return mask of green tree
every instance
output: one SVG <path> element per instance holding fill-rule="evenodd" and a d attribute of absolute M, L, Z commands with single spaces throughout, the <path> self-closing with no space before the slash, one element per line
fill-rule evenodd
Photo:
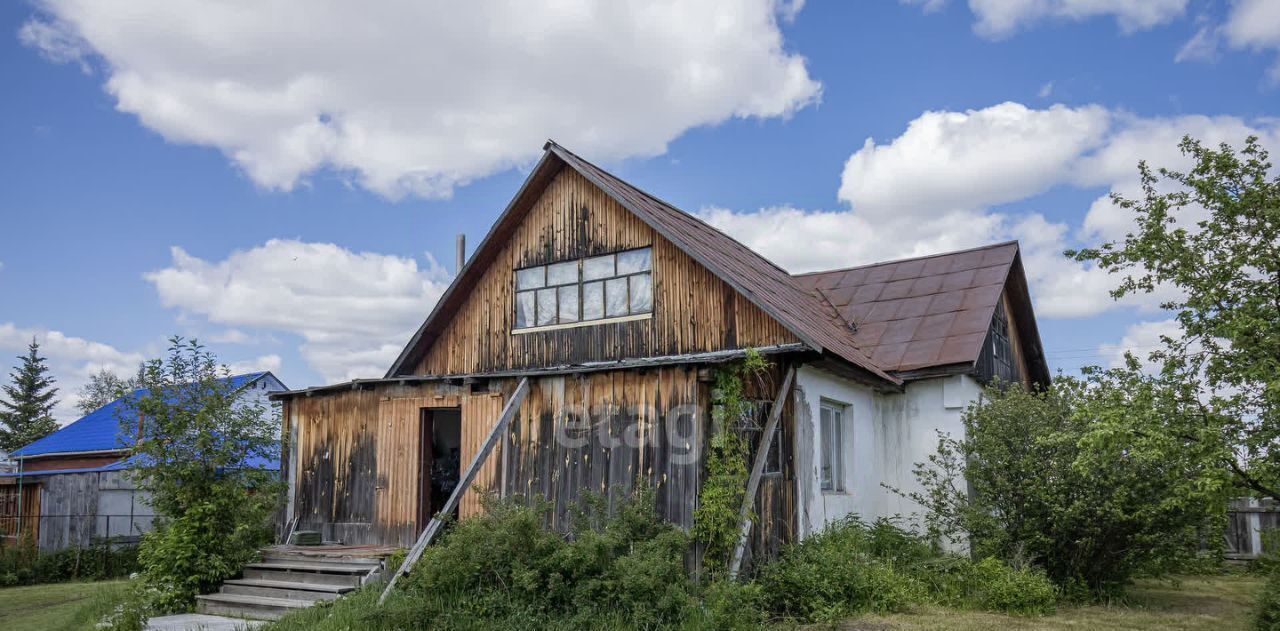
<path fill-rule="evenodd" d="M 20 363 L 10 374 L 11 383 L 2 387 L 6 398 L 0 398 L 0 448 L 11 451 L 56 431 L 59 427 L 52 415 L 52 411 L 57 402 L 56 395 L 58 390 L 43 357 L 39 356 L 39 345 L 33 337 L 25 355 L 19 356 Z"/>
<path fill-rule="evenodd" d="M 270 521 L 283 489 L 278 472 L 245 465 L 256 460 L 277 458 L 281 450 L 279 417 L 265 406 L 238 397 L 225 366 L 195 341 L 174 337 L 166 358 L 146 362 L 140 375 L 142 394 L 131 400 L 121 417 L 122 431 L 133 433 L 138 418 L 142 418 L 142 432 L 133 449 L 138 465 L 130 472 L 139 488 L 150 493 L 150 503 L 159 517 L 156 529 L 144 536 L 140 548 L 141 581 L 150 612 L 168 612 L 189 609 L 196 594 L 207 592 L 240 570 L 271 537 Z"/>
<path fill-rule="evenodd" d="M 927 523 L 934 537 L 967 538 L 977 557 L 993 556 L 1013 563 L 1030 562 L 1044 568 L 1048 576 L 1071 597 L 1107 597 L 1120 591 L 1136 573 L 1160 574 L 1177 569 L 1196 554 L 1200 540 L 1220 540 L 1210 534 L 1221 522 L 1229 476 L 1214 461 L 1226 447 L 1207 440 L 1188 441 L 1167 432 L 1147 431 L 1178 415 L 1182 397 L 1175 385 L 1143 374 L 1132 359 L 1126 367 L 1110 370 L 1088 369 L 1083 378 L 1059 377 L 1048 391 L 992 387 L 965 412 L 963 437 L 943 436 L 936 454 L 914 471 L 923 490 L 908 496 L 927 508 Z"/>
<path fill-rule="evenodd" d="M 1230 449 L 1214 451 L 1239 484 L 1260 496 L 1280 498 L 1280 412 L 1280 176 L 1274 175 L 1267 151 L 1251 136 L 1239 153 L 1225 143 L 1214 150 L 1187 136 L 1179 145 L 1182 152 L 1195 160 L 1191 171 L 1153 170 L 1144 162 L 1139 165 L 1144 195 L 1139 200 L 1112 195 L 1118 207 L 1132 212 L 1137 226 L 1122 240 L 1066 254 L 1080 261 L 1093 261 L 1122 280 L 1112 293 L 1115 298 L 1172 287 L 1177 295 L 1161 305 L 1174 313 L 1182 335 L 1163 339 L 1162 348 L 1151 355 L 1166 382 L 1178 382 L 1183 416 L 1137 430 L 1169 432 L 1171 440 L 1224 440 Z"/>
<path fill-rule="evenodd" d="M 86 415 L 91 413 L 136 389 L 139 382 L 139 377 L 122 378 L 105 368 L 101 368 L 98 372 L 92 374 L 89 379 L 78 391 L 76 406 L 80 413 Z"/>

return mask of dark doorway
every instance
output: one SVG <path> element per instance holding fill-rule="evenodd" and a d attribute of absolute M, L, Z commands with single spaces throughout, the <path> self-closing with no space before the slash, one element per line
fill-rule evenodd
<path fill-rule="evenodd" d="M 442 509 L 459 482 L 461 471 L 461 408 L 422 408 L 420 412 L 420 445 L 418 487 L 418 532 L 422 531 L 433 516 Z M 457 506 L 453 511 L 453 516 L 457 518 Z"/>

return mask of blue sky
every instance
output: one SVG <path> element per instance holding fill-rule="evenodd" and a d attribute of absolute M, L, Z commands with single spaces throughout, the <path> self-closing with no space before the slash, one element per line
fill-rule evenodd
<path fill-rule="evenodd" d="M 1061 258 L 1058 251 L 1123 235 L 1125 218 L 1101 200 L 1110 191 L 1132 191 L 1138 158 L 1177 166 L 1176 138 L 1185 133 L 1238 144 L 1251 132 L 1276 150 L 1280 93 L 1280 10 L 1267 0 L 1115 2 L 1109 7 L 1073 0 L 1020 3 L 976 0 L 779 3 L 751 0 L 729 7 L 615 3 L 608 9 L 564 1 L 528 14 L 493 6 L 459 14 L 426 4 L 367 7 L 356 16 L 304 2 L 249 3 L 236 12 L 177 2 L 53 0 L 0 4 L 0 173 L 0 352 L 12 357 L 33 334 L 42 341 L 64 389 L 64 422 L 77 385 L 99 367 L 122 371 L 163 349 L 167 335 L 197 336 L 236 368 L 271 368 L 292 388 L 382 373 L 448 281 L 456 232 L 478 244 L 550 137 L 728 231 L 794 272 L 835 267 L 1016 238 L 1022 239 L 1045 347 L 1055 370 L 1113 361 L 1120 348 L 1147 349 L 1170 325 L 1149 300 L 1113 305 L 1106 276 Z"/>

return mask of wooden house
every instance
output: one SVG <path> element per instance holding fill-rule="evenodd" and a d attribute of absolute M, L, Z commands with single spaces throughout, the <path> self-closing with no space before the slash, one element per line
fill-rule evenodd
<path fill-rule="evenodd" d="M 462 519 L 481 511 L 481 492 L 551 501 L 557 526 L 586 490 L 617 500 L 643 482 L 655 490 L 659 514 L 680 526 L 691 527 L 704 473 L 704 455 L 711 430 L 711 378 L 717 366 L 756 350 L 772 363 L 768 376 L 749 388 L 753 413 L 734 424 L 759 446 L 776 398 L 779 418 L 760 467 L 750 548 L 761 555 L 851 512 L 867 517 L 912 513 L 915 508 L 880 484 L 912 489 L 911 467 L 936 447 L 936 430 L 962 432 L 961 412 L 992 377 L 1032 384 L 1049 380 L 1017 243 L 813 274 L 792 275 L 716 229 L 549 141 L 544 156 L 384 377 L 274 394 L 281 401 L 291 448 L 283 466 L 290 483 L 288 518 L 295 529 L 321 530 L 325 539 L 352 544 L 410 544 L 441 507 L 523 380 L 528 384 L 457 510 Z"/>

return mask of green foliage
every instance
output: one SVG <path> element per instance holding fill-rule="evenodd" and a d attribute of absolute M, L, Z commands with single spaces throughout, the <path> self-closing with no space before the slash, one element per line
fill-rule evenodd
<path fill-rule="evenodd" d="M 587 502 L 574 518 L 572 532 L 564 536 L 544 526 L 550 508 L 544 505 L 525 506 L 509 501 L 489 501 L 486 514 L 452 525 L 437 545 L 431 546 L 382 607 L 376 606 L 377 590 L 365 590 L 335 603 L 289 616 L 269 628 L 276 630 L 325 628 L 396 629 L 646 629 L 676 627 L 692 629 L 754 628 L 762 621 L 760 588 L 719 581 L 700 586 L 691 581 L 683 564 L 690 540 L 682 530 L 661 520 L 653 509 L 653 494 L 643 490 L 607 514 L 601 502 Z"/>
<path fill-rule="evenodd" d="M 1184 412 L 1157 427 L 1142 427 L 1143 431 L 1165 431 L 1174 439 L 1224 441 L 1230 447 L 1218 454 L 1218 464 L 1231 470 L 1238 483 L 1263 496 L 1280 500 L 1280 450 L 1273 448 L 1280 440 L 1280 175 L 1273 174 L 1267 151 L 1251 136 L 1239 154 L 1224 143 L 1216 151 L 1187 136 L 1180 145 L 1183 154 L 1193 158 L 1196 164 L 1186 173 L 1139 165 L 1144 192 L 1141 200 L 1113 196 L 1117 206 L 1132 211 L 1137 228 L 1121 241 L 1067 254 L 1081 261 L 1092 261 L 1122 279 L 1112 296 L 1119 297 L 1170 287 L 1176 289 L 1162 306 L 1174 312 L 1182 335 L 1164 338 L 1162 348 L 1151 355 L 1166 380 L 1183 384 Z"/>
<path fill-rule="evenodd" d="M 405 582 L 405 589 L 419 604 L 407 611 L 393 612 L 393 626 L 413 627 L 429 620 L 443 628 L 457 628 L 480 624 L 509 627 L 519 619 L 532 624 L 567 624 L 578 628 L 621 623 L 637 628 L 650 628 L 678 623 L 689 618 L 697 608 L 696 588 L 684 570 L 684 555 L 690 543 L 685 532 L 660 520 L 653 509 L 653 494 L 646 490 L 620 506 L 613 516 L 603 516 L 597 507 L 583 507 L 568 538 L 544 528 L 547 508 L 493 502 L 485 515 L 455 525 L 439 545 L 428 548 Z"/>
<path fill-rule="evenodd" d="M 258 548 L 271 540 L 270 520 L 283 488 L 277 472 L 242 466 L 248 459 L 277 457 L 280 450 L 278 418 L 259 403 L 237 399 L 225 369 L 196 342 L 174 338 L 166 359 L 146 362 L 140 374 L 140 387 L 146 390 L 121 417 L 121 432 L 137 432 L 138 418 L 142 419 L 141 435 L 134 448 L 137 465 L 130 473 L 139 489 L 149 492 L 151 504 L 160 516 L 153 531 L 144 535 L 140 549 L 142 593 L 151 599 L 147 607 L 158 614 L 189 609 L 196 594 L 212 590 L 254 557 Z"/>
<path fill-rule="evenodd" d="M 1261 553 L 1250 562 L 1249 571 L 1266 575 L 1275 573 L 1280 575 L 1280 528 L 1270 528 L 1261 530 L 1261 538 L 1262 548 Z"/>
<path fill-rule="evenodd" d="M 762 568 L 759 581 L 769 611 L 800 622 L 835 621 L 864 612 L 898 612 L 912 605 L 929 603 L 969 609 L 982 609 L 1039 616 L 1053 611 L 1057 592 L 1041 572 L 1028 569 L 1015 570 L 999 560 L 989 558 L 976 563 L 967 558 L 936 552 L 924 538 L 906 531 L 883 519 L 869 526 L 849 517 L 786 549 L 779 560 Z"/>
<path fill-rule="evenodd" d="M 80 580 L 103 580 L 127 576 L 138 569 L 137 548 L 133 546 L 114 547 L 102 542 L 86 547 L 75 547 L 49 553 L 41 553 L 32 541 L 28 539 L 22 542 L 0 547 L 0 586 L 53 583 Z"/>
<path fill-rule="evenodd" d="M 1196 555 L 1201 540 L 1219 541 L 1229 481 L 1224 470 L 1214 465 L 1214 454 L 1223 448 L 1206 440 L 1188 441 L 1142 427 L 1158 427 L 1177 404 L 1178 393 L 1160 380 L 1144 376 L 1133 365 L 1109 371 L 1089 370 L 1084 379 L 1059 378 L 1050 390 L 1042 392 L 992 386 L 964 415 L 965 438 L 941 437 L 937 452 L 915 468 L 922 490 L 909 496 L 926 507 L 931 534 L 934 538 L 967 537 L 977 557 L 991 556 L 1016 564 L 1028 561 L 1040 567 L 1069 597 L 1114 597 L 1136 575 L 1162 575 L 1179 568 Z"/>
<path fill-rule="evenodd" d="M 57 390 L 44 358 L 40 356 L 38 343 L 33 339 L 29 345 L 27 354 L 19 357 L 20 363 L 10 374 L 11 383 L 3 386 L 4 398 L 0 398 L 0 450 L 12 451 L 56 431 L 59 427 L 52 415 L 52 411 L 57 402 L 56 398 Z"/>
<path fill-rule="evenodd" d="M 1258 631 L 1280 631 L 1280 572 L 1273 571 L 1260 589 L 1254 611 L 1254 628 Z"/>
<path fill-rule="evenodd" d="M 706 472 L 694 514 L 694 537 L 705 546 L 704 563 L 709 573 L 715 575 L 726 569 L 739 533 L 738 521 L 749 475 L 748 455 L 749 449 L 745 438 L 736 425 L 748 410 L 744 398 L 745 380 L 759 377 L 770 367 L 768 363 L 755 349 L 748 349 L 745 359 L 716 368 L 712 398 L 712 413 L 713 431 L 705 456 Z"/>
<path fill-rule="evenodd" d="M 87 415 L 136 389 L 139 381 L 137 376 L 125 379 L 118 376 L 106 368 L 102 368 L 97 372 L 92 374 L 87 382 L 80 389 L 77 394 L 77 401 L 75 405 L 81 414 Z"/>

